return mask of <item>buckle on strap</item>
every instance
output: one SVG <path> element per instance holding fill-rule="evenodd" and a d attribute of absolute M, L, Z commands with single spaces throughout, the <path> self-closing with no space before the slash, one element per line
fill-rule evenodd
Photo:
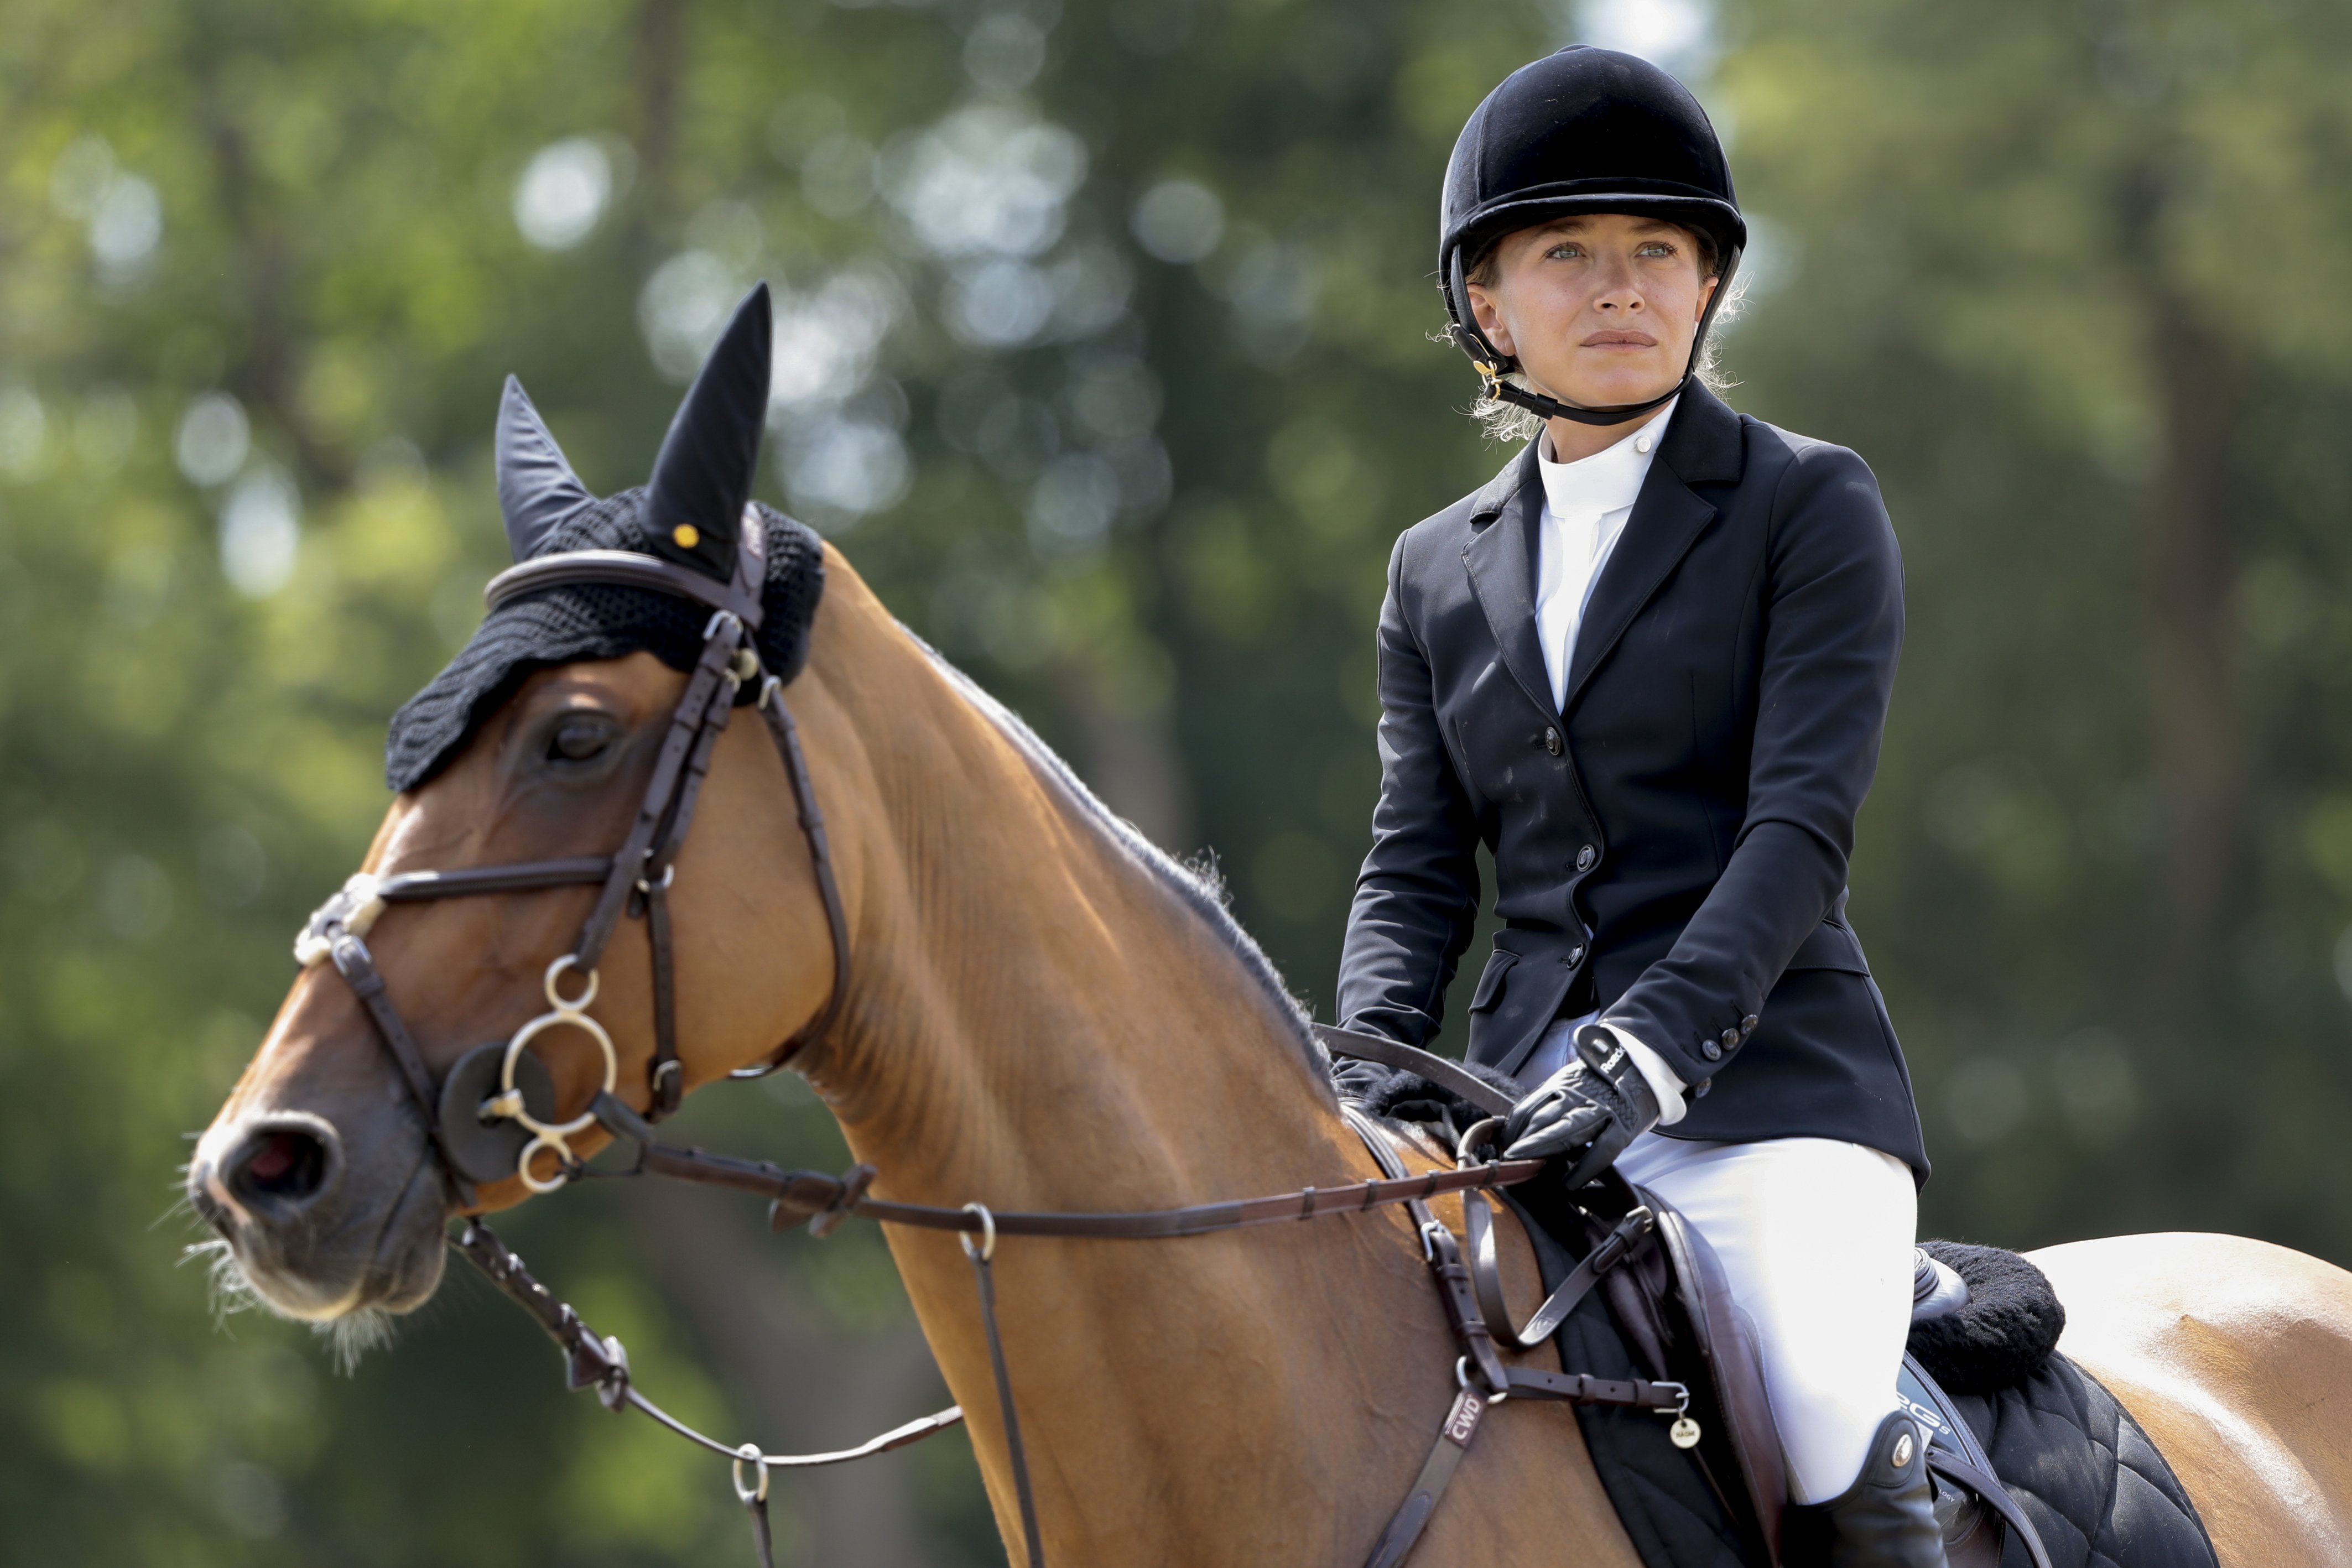
<path fill-rule="evenodd" d="M 1457 1356 L 1454 1373 L 1458 1389 L 1466 1394 L 1479 1395 L 1481 1391 L 1472 1390 L 1468 1371 L 1468 1355 Z M 1488 1406 L 1498 1405 L 1507 1401 L 1509 1396 L 1507 1378 L 1502 1386 L 1482 1393 L 1486 1402 Z"/>
<path fill-rule="evenodd" d="M 1636 1243 L 1655 1228 L 1655 1215 L 1647 1206 L 1637 1206 L 1627 1214 L 1592 1252 L 1590 1259 L 1594 1275 L 1606 1272 L 1622 1263 Z"/>
<path fill-rule="evenodd" d="M 363 937 L 384 910 L 383 880 L 372 873 L 354 873 L 341 888 L 313 912 L 293 943 L 293 956 L 303 968 L 315 967 L 331 956 L 335 931 L 339 928 L 355 937 Z"/>

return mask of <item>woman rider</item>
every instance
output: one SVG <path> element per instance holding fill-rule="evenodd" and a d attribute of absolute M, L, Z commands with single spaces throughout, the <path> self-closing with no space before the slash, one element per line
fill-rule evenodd
<path fill-rule="evenodd" d="M 1919 1430 L 1895 1408 L 1895 1383 L 1908 1325 L 1916 1185 L 1928 1169 L 1905 1061 L 1844 911 L 1853 820 L 1874 774 L 1903 630 L 1900 557 L 1873 476 L 1855 454 L 1734 413 L 1699 379 L 1705 336 L 1747 238 L 1722 150 L 1702 109 L 1671 76 L 1636 57 L 1574 47 L 1516 71 L 1473 113 L 1452 154 L 1444 186 L 1440 275 L 1456 339 L 1485 376 L 1488 417 L 1523 411 L 1530 444 L 1484 488 L 1404 532 L 1394 548 L 1379 631 L 1382 789 L 1346 936 L 1338 1002 L 1344 1025 L 1424 1045 L 1478 910 L 1477 845 L 1492 850 L 1502 923 L 1471 1003 L 1468 1054 L 1528 1090 L 1506 1125 L 1512 1155 L 1562 1155 L 1573 1186 L 1613 1165 L 1681 1210 L 1712 1245 L 1756 1329 L 1795 1503 L 1821 1505 L 1840 1568 L 1943 1563 Z"/>

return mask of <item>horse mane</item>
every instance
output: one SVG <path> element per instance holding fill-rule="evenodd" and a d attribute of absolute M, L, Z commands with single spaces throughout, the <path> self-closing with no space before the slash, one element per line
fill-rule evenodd
<path fill-rule="evenodd" d="M 1205 873 L 1182 865 L 1104 802 L 1026 722 L 901 622 L 899 629 L 959 695 L 1006 738 L 1041 777 L 1066 797 L 1077 817 L 1101 831 L 1129 859 L 1166 887 L 1231 950 L 1270 1004 L 1314 1083 L 1329 1094 L 1330 1061 L 1323 1046 L 1313 1037 L 1307 1011 L 1285 986 L 1270 957 L 1233 915 L 1213 872 Z"/>

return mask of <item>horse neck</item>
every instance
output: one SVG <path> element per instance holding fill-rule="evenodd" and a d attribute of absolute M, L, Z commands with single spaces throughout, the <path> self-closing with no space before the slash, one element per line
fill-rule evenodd
<path fill-rule="evenodd" d="M 835 787 L 859 801 L 842 858 L 853 870 L 857 977 L 839 1039 L 803 1069 L 841 1120 L 856 1156 L 877 1167 L 877 1196 L 936 1204 L 986 1203 L 993 1208 L 1149 1209 L 1342 1183 L 1375 1174 L 1311 1065 L 1297 1013 L 1163 869 L 1148 862 L 1042 758 L 898 632 L 868 629 L 819 674 L 861 760 Z M 1003 1329 L 1047 1537 L 1065 1561 L 1108 1561 L 1140 1539 L 1171 1562 L 1254 1562 L 1287 1542 L 1310 1557 L 1390 1500 L 1348 1493 L 1388 1487 L 1380 1459 L 1428 1439 L 1385 1389 L 1388 1341 L 1408 1336 L 1441 1403 L 1452 1355 L 1418 1255 L 1394 1214 L 1169 1242 L 1006 1239 L 995 1261 Z M 1001 1521 L 1017 1517 L 970 1267 L 952 1237 L 891 1228 L 887 1237 L 936 1356 L 973 1424 L 975 1446 Z M 1280 1435 L 1276 1449 L 1229 1442 L 1236 1426 Z M 1299 1430 L 1307 1413 L 1328 1400 L 1354 1415 Z M 1373 1328 L 1351 1337 L 1332 1328 L 1360 1312 Z"/>
<path fill-rule="evenodd" d="M 1160 1207 L 1234 1194 L 1235 1181 L 1328 1180 L 1333 1172 L 1303 1152 L 1345 1137 L 1295 1008 L 1178 874 L 1099 807 L 1018 724 L 892 626 L 896 657 L 862 659 L 856 699 L 871 809 L 858 817 L 856 984 L 841 1041 L 810 1073 L 888 1190 L 1003 1207 Z"/>

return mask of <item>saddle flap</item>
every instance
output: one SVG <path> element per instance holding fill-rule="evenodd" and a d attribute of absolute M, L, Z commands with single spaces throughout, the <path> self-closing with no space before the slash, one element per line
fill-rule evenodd
<path fill-rule="evenodd" d="M 1906 1353 L 1897 1375 L 1897 1403 L 1920 1424 L 1932 1448 L 1945 1450 L 1986 1474 L 1993 1469 L 1973 1431 L 1941 1388 L 1914 1356 Z M 1973 1493 L 1954 1485 L 1948 1477 L 1937 1477 L 1937 1516 L 1944 1531 L 1947 1559 L 1952 1568 L 1996 1568 L 2000 1554 L 2001 1530 L 1998 1521 Z"/>
<path fill-rule="evenodd" d="M 1941 1387 L 1914 1355 L 1906 1352 L 1897 1375 L 1897 1394 L 1902 1406 L 1926 1430 L 1932 1445 L 1949 1448 L 1978 1468 L 1990 1471 L 1993 1466 L 1974 1432 Z"/>
<path fill-rule="evenodd" d="M 1654 1382 L 1674 1380 L 1666 1344 L 1671 1337 L 1660 1310 L 1660 1303 L 1668 1292 L 1666 1276 L 1670 1267 L 1661 1249 L 1652 1244 L 1643 1246 L 1620 1266 L 1600 1276 L 1601 1291 L 1621 1334 Z M 1598 1245 L 1598 1235 L 1588 1238 L 1588 1245 Z"/>
<path fill-rule="evenodd" d="M 1685 1329 L 1682 1371 L 1688 1376 L 1694 1364 L 1725 1423 L 1727 1437 L 1771 1561 L 1779 1562 L 1781 1517 L 1789 1494 L 1781 1446 L 1764 1383 L 1755 1330 L 1734 1299 L 1718 1259 L 1704 1237 L 1679 1212 L 1654 1193 L 1636 1187 L 1638 1197 L 1656 1214 L 1657 1250 L 1671 1266 L 1670 1297 L 1680 1326 Z"/>

